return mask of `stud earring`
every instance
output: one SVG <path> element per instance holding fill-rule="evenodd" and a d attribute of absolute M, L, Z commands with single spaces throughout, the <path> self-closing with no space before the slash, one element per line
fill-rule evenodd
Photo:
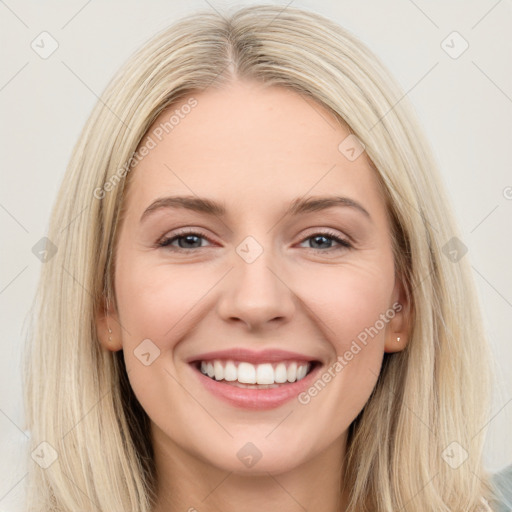
<path fill-rule="evenodd" d="M 111 335 L 112 331 L 110 327 L 108 328 L 109 336 L 109 342 L 113 342 L 112 341 Z"/>
<path fill-rule="evenodd" d="M 397 337 L 396 342 L 399 343 L 400 341 L 400 337 Z"/>

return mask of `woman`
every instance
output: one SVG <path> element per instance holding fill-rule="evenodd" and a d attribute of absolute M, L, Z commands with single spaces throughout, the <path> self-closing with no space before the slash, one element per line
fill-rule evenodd
<path fill-rule="evenodd" d="M 485 338 L 469 268 L 431 153 L 402 92 L 375 57 L 349 33 L 319 15 L 292 8 L 253 6 L 234 13 L 228 20 L 208 10 L 182 20 L 156 36 L 125 64 L 97 104 L 76 146 L 52 216 L 49 238 L 59 250 L 44 267 L 38 298 L 37 326 L 27 353 L 26 381 L 27 426 L 32 435 L 34 465 L 27 510 L 177 511 L 208 510 L 422 511 L 499 510 L 492 483 L 482 464 L 483 427 L 488 420 L 489 373 Z"/>

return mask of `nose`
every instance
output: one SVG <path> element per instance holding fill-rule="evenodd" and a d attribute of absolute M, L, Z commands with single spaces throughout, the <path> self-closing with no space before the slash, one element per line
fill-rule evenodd
<path fill-rule="evenodd" d="M 230 323 L 243 322 L 252 331 L 289 322 L 293 316 L 296 306 L 296 299 L 291 287 L 283 273 L 274 269 L 270 256 L 264 251 L 261 256 L 252 263 L 248 263 L 241 258 L 235 259 L 235 268 L 230 272 L 223 281 L 221 294 L 217 306 L 217 312 L 222 319 Z"/>

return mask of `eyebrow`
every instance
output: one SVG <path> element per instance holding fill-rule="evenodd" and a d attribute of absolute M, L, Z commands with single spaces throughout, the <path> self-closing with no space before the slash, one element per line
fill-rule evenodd
<path fill-rule="evenodd" d="M 218 217 L 226 216 L 227 210 L 224 204 L 210 199 L 193 196 L 169 196 L 157 199 L 146 208 L 141 217 L 140 222 L 154 212 L 162 209 L 177 208 L 185 209 Z M 351 198 L 338 196 L 327 196 L 323 197 L 298 198 L 292 201 L 286 210 L 283 216 L 293 216 L 323 210 L 334 207 L 349 207 L 363 214 L 370 220 L 372 220 L 368 211 L 360 204 Z"/>

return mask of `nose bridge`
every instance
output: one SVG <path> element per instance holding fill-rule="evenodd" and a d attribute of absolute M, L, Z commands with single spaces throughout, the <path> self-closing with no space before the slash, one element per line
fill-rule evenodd
<path fill-rule="evenodd" d="M 286 320 L 292 315 L 294 306 L 293 293 L 286 284 L 286 280 L 280 275 L 278 258 L 270 245 L 271 235 L 265 238 L 269 245 L 264 247 L 257 239 L 249 235 L 236 247 L 233 259 L 234 270 L 230 273 L 218 304 L 218 312 L 226 320 L 236 318 L 242 320 L 251 327 L 276 319 Z"/>

